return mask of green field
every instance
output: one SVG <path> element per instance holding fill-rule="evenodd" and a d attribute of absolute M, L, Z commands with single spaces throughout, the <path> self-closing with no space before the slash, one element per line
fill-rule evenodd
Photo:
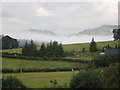
<path fill-rule="evenodd" d="M 82 50 L 84 47 L 86 51 L 90 51 L 89 50 L 90 43 L 81 43 L 77 44 L 73 44 L 63 45 L 64 50 L 67 51 L 82 51 Z M 118 41 L 107 41 L 103 42 L 96 42 L 97 46 L 98 49 L 102 49 L 103 47 L 108 45 L 109 43 L 109 46 L 114 47 L 115 47 L 116 43 L 118 46 Z"/>
<path fill-rule="evenodd" d="M 43 61 L 45 60 L 41 61 L 28 60 L 16 59 L 6 58 L 2 58 L 2 68 L 5 69 L 14 69 L 12 70 L 20 69 L 20 67 L 24 68 L 25 69 L 43 69 L 48 68 L 52 69 L 61 68 L 73 68 L 82 67 L 86 65 L 87 64 L 73 62 L 69 62 L 55 61 Z"/>
<path fill-rule="evenodd" d="M 21 80 L 27 87 L 32 88 L 44 88 L 45 86 L 50 87 L 53 85 L 49 82 L 52 80 L 57 80 L 58 85 L 64 85 L 66 83 L 69 85 L 70 80 L 72 77 L 74 73 L 74 72 L 71 71 L 69 72 L 49 72 L 35 73 L 27 73 L 17 74 L 19 73 L 13 74 L 3 74 L 3 76 L 11 76 L 9 75 L 13 76 L 17 76 L 17 78 Z M 76 74 L 78 71 L 75 72 Z"/>

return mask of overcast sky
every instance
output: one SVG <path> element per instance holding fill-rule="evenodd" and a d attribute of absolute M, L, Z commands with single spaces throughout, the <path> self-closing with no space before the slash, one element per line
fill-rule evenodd
<path fill-rule="evenodd" d="M 2 11 L 0 11 L 0 18 L 2 18 L 2 24 L 0 27 L 2 26 L 2 30 L 3 34 L 9 34 L 13 33 L 17 34 L 17 32 L 23 32 L 26 30 L 33 29 L 48 30 L 52 31 L 56 33 L 67 35 L 76 33 L 81 31 L 84 29 L 86 29 L 98 27 L 102 25 L 108 24 L 113 25 L 117 25 L 118 21 L 118 3 L 116 2 L 2 2 Z"/>

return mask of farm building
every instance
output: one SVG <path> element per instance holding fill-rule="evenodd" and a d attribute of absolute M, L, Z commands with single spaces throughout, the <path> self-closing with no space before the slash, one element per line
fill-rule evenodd
<path fill-rule="evenodd" d="M 109 54 L 116 53 L 120 53 L 120 49 L 106 49 L 104 53 L 105 54 Z"/>

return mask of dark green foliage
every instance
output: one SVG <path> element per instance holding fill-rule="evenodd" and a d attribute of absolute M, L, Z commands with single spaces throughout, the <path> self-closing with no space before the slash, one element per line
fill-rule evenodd
<path fill-rule="evenodd" d="M 90 61 L 78 59 L 66 59 L 63 57 L 49 57 L 49 58 L 45 56 L 46 57 L 42 57 L 30 56 L 24 56 L 20 54 L 16 54 L 16 55 L 15 57 L 14 53 L 2 53 L 2 57 L 13 58 L 17 58 L 22 60 L 26 59 L 24 60 L 48 60 L 57 61 L 55 60 L 59 61 L 63 61 L 72 62 L 85 63 L 92 62 Z M 70 53 L 70 55 L 71 55 L 71 54 Z"/>
<path fill-rule="evenodd" d="M 40 57 L 43 57 L 46 53 L 46 48 L 44 42 L 43 42 L 39 51 L 38 52 Z"/>
<path fill-rule="evenodd" d="M 75 75 L 70 82 L 70 88 L 102 88 L 103 87 L 103 83 L 101 78 L 101 74 L 96 70 L 95 70 L 91 69 L 93 70 L 82 71 Z"/>
<path fill-rule="evenodd" d="M 28 55 L 28 52 L 29 48 L 27 43 L 27 41 L 22 49 L 22 54 L 26 56 Z"/>
<path fill-rule="evenodd" d="M 29 48 L 29 55 L 32 56 L 36 56 L 37 51 L 37 47 L 33 41 L 32 39 L 30 42 L 30 44 L 28 44 Z"/>
<path fill-rule="evenodd" d="M 120 62 L 120 59 L 119 54 L 112 54 L 108 55 L 104 55 L 96 57 L 93 61 L 94 63 L 97 68 L 101 67 L 105 67 L 109 66 L 109 64 L 113 63 Z"/>
<path fill-rule="evenodd" d="M 52 80 L 49 82 L 55 86 L 57 85 L 57 81 L 56 80 Z"/>
<path fill-rule="evenodd" d="M 89 62 L 87 66 L 82 68 L 82 69 L 87 71 L 96 69 L 95 65 L 91 62 Z"/>
<path fill-rule="evenodd" d="M 84 49 L 83 47 L 82 52 L 85 52 L 85 48 Z"/>
<path fill-rule="evenodd" d="M 48 58 L 53 57 L 51 58 L 56 57 L 63 57 L 64 55 L 64 51 L 62 47 L 62 44 L 58 44 L 58 42 L 57 41 L 53 41 L 52 43 L 52 40 L 49 44 L 48 42 L 46 47 L 45 44 L 46 43 L 42 43 L 41 47 L 38 51 L 37 48 L 37 47 L 31 39 L 31 41 L 28 45 L 27 41 L 26 43 L 22 49 L 22 54 L 26 56 L 38 56 L 44 58 Z"/>
<path fill-rule="evenodd" d="M 64 55 L 64 51 L 62 47 L 62 44 L 58 44 L 58 42 L 57 41 L 53 41 L 52 43 L 52 40 L 49 44 L 48 42 L 46 47 L 44 43 L 42 43 L 40 50 L 37 52 L 39 52 L 39 56 L 42 57 L 63 57 Z"/>
<path fill-rule="evenodd" d="M 63 71 L 71 71 L 73 69 L 71 68 L 57 68 L 51 69 L 51 68 L 37 69 L 28 69 L 22 68 L 22 72 L 56 72 L 60 71 L 58 72 Z M 21 70 L 19 69 L 14 70 L 12 69 L 2 69 L 2 73 L 20 73 Z M 74 70 L 80 70 L 82 68 L 74 68 Z"/>
<path fill-rule="evenodd" d="M 120 82 L 119 84 L 120 78 L 120 63 L 116 63 L 114 64 L 110 64 L 109 67 L 104 68 L 103 70 L 103 74 L 104 86 L 106 88 L 120 88 Z"/>
<path fill-rule="evenodd" d="M 74 51 L 72 51 L 66 52 L 68 51 L 64 52 L 64 55 L 67 56 L 74 56 Z"/>
<path fill-rule="evenodd" d="M 115 46 L 116 50 L 118 47 L 116 43 Z"/>
<path fill-rule="evenodd" d="M 3 37 L 2 38 L 2 49 L 8 49 L 17 48 L 19 45 L 17 39 L 14 39 L 9 36 L 5 36 Z"/>
<path fill-rule="evenodd" d="M 37 54 L 37 47 L 33 41 L 32 39 L 28 45 L 27 41 L 22 49 L 22 54 L 26 56 L 36 56 Z"/>
<path fill-rule="evenodd" d="M 113 36 L 114 40 L 120 40 L 120 28 L 118 29 L 114 29 L 113 32 Z"/>
<path fill-rule="evenodd" d="M 9 88 L 13 89 L 18 88 L 26 88 L 26 87 L 20 80 L 15 77 L 11 76 L 9 76 L 5 78 L 3 76 L 2 81 L 2 88 Z"/>
<path fill-rule="evenodd" d="M 102 51 L 104 52 L 106 49 L 111 49 L 112 48 L 109 44 L 106 46 L 104 46 Z"/>
<path fill-rule="evenodd" d="M 91 52 L 97 52 L 97 46 L 95 40 L 94 42 L 94 38 L 93 37 L 90 45 L 90 49 L 89 47 L 90 51 Z"/>

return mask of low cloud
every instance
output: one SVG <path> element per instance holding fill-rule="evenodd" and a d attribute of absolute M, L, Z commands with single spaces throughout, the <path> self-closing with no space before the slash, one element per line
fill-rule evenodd
<path fill-rule="evenodd" d="M 11 36 L 18 38 L 23 38 L 39 40 L 54 40 L 54 39 L 64 43 L 73 42 L 80 42 L 84 41 L 85 37 L 83 36 L 77 37 L 70 37 L 72 38 L 66 37 L 70 34 L 73 34 L 81 31 L 85 29 L 94 28 L 95 28 L 102 25 L 107 24 L 117 25 L 118 21 L 118 12 L 117 1 L 116 3 L 112 3 L 106 2 L 107 3 L 101 2 L 102 3 L 94 2 L 43 2 L 45 3 L 39 2 L 30 3 L 28 2 L 14 2 L 10 3 L 8 2 L 4 2 L 2 6 L 3 10 L 2 12 L 0 10 L 1 15 L 0 18 L 2 18 L 3 19 L 2 26 L 0 25 L 1 28 L 3 25 L 2 31 L 3 29 L 3 34 L 8 34 Z M 58 36 L 54 37 L 41 35 L 31 34 L 27 35 L 29 34 L 22 31 L 29 29 L 34 29 L 32 28 L 43 30 L 47 30 L 59 33 L 64 36 Z M 86 41 L 90 41 L 90 40 L 92 37 L 93 36 L 88 37 L 86 36 L 89 40 L 86 39 Z M 106 39 L 100 39 L 102 40 L 106 40 L 110 38 L 112 39 L 112 36 L 108 38 L 106 35 Z M 96 39 L 100 40 L 99 38 L 97 37 Z"/>

